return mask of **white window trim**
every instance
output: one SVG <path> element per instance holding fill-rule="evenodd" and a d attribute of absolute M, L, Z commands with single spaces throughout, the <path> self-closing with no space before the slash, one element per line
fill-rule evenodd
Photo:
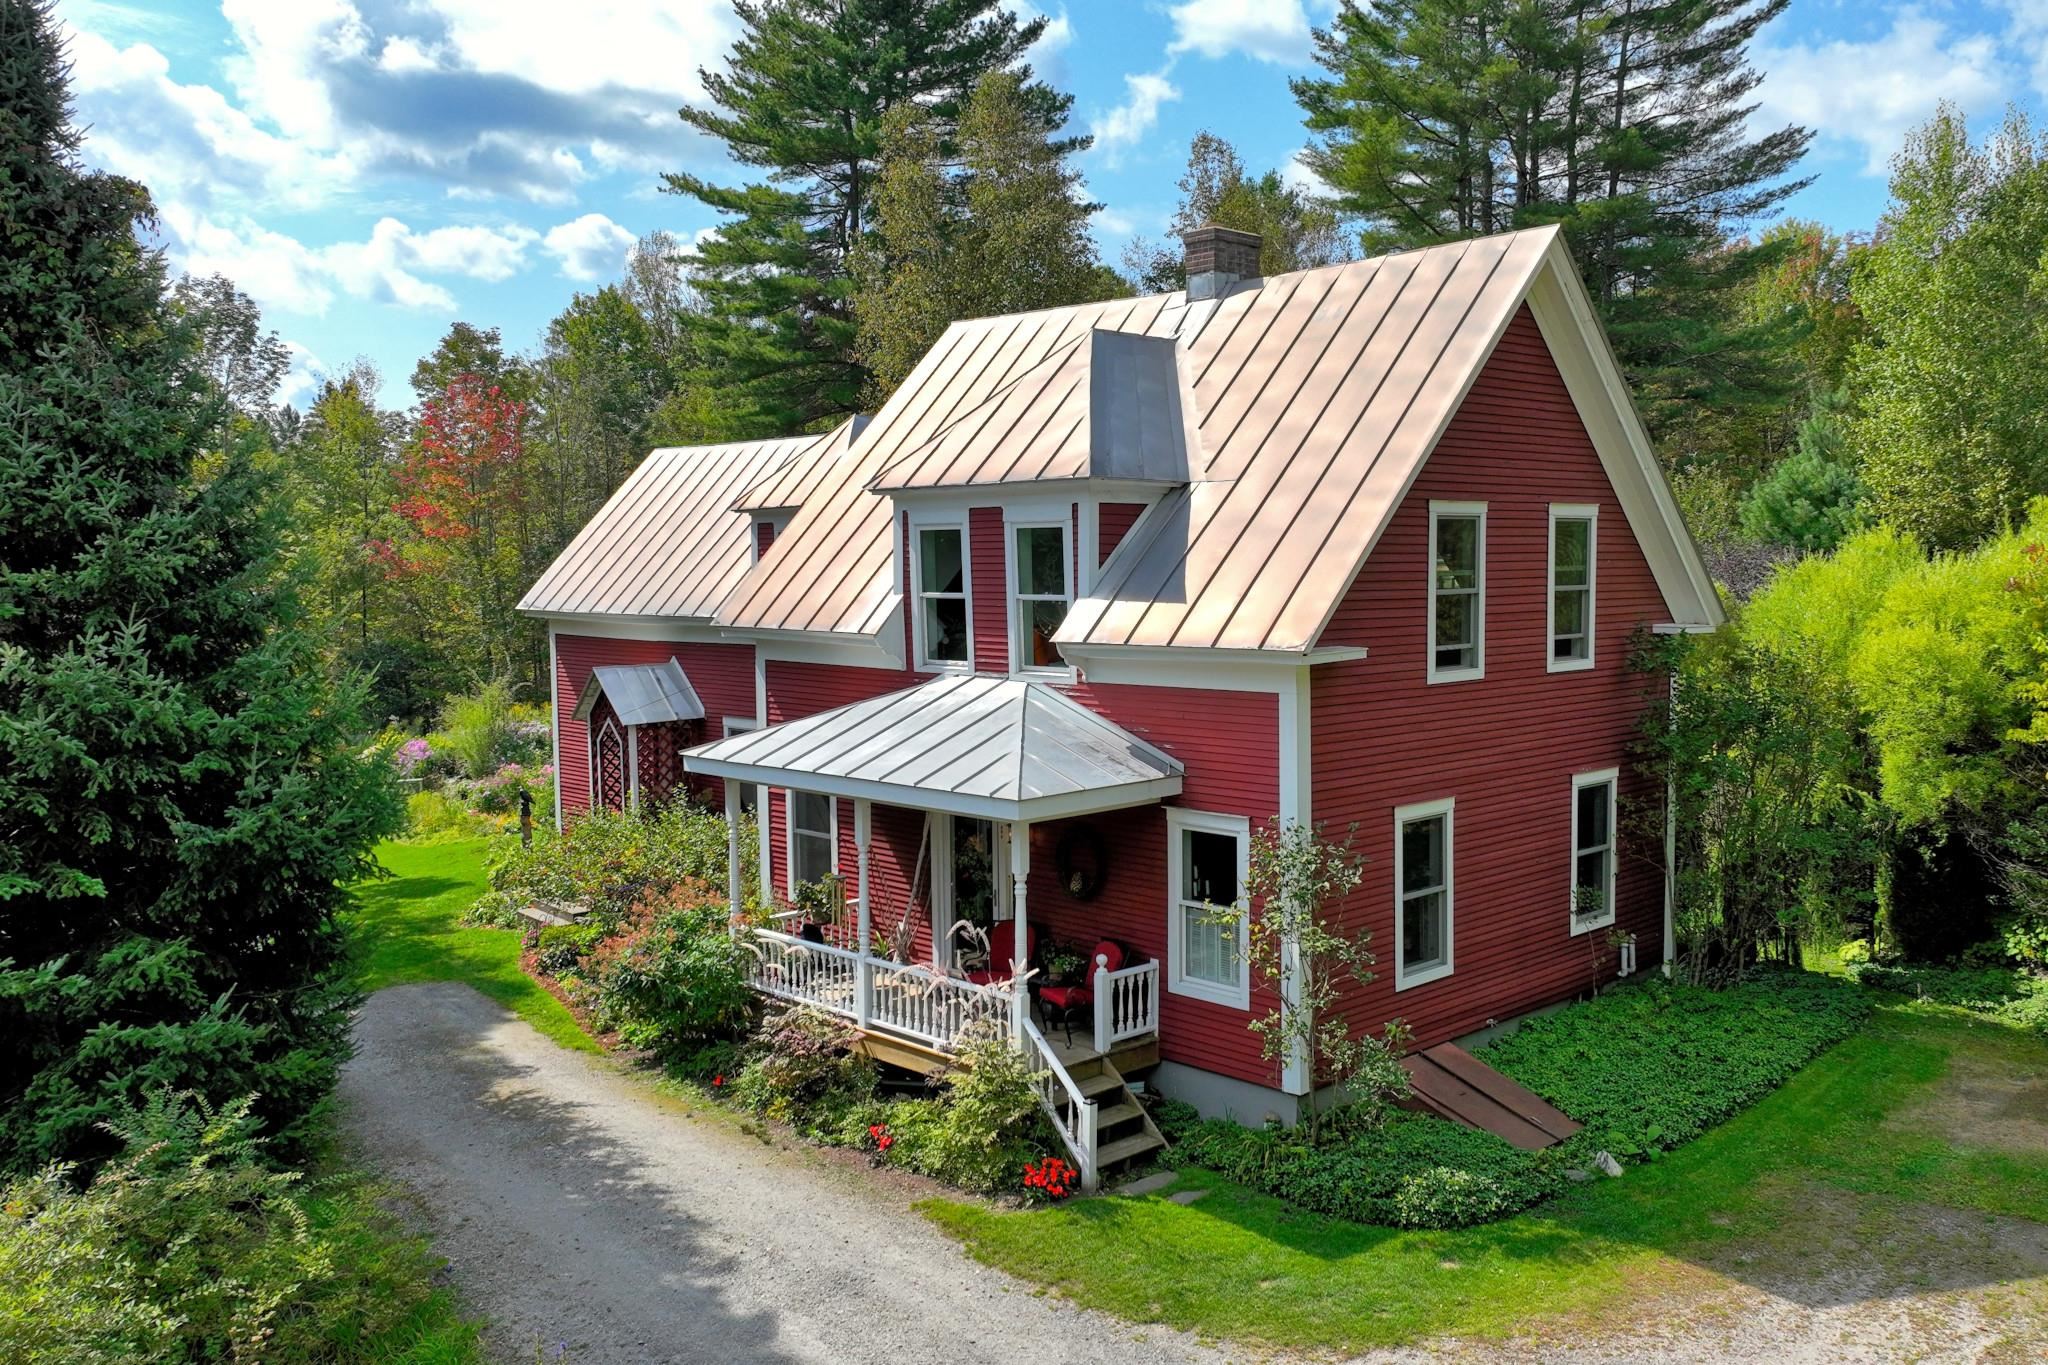
<path fill-rule="evenodd" d="M 1455 797 L 1398 806 L 1394 812 L 1394 868 L 1393 872 L 1395 975 L 1397 992 L 1450 976 L 1454 969 L 1455 843 Z M 1410 973 L 1405 962 L 1404 828 L 1407 823 L 1439 816 L 1443 817 L 1444 839 L 1444 960 L 1439 964 Z"/>
<path fill-rule="evenodd" d="M 722 733 L 724 737 L 753 732 L 761 728 L 759 720 L 754 717 L 735 717 L 727 716 L 722 719 Z M 755 815 L 757 820 L 761 819 L 760 813 L 765 807 L 768 796 L 768 787 L 756 785 L 754 789 L 755 795 Z"/>
<path fill-rule="evenodd" d="M 911 605 L 914 666 L 918 671 L 933 673 L 971 673 L 975 667 L 972 566 L 970 532 L 966 519 L 937 518 L 921 519 L 913 514 L 907 527 L 908 551 L 911 568 Z M 962 564 L 962 587 L 961 598 L 966 615 L 968 657 L 961 661 L 934 660 L 928 656 L 924 608 L 925 592 L 922 577 L 921 534 L 927 530 L 953 530 L 959 535 Z"/>
<path fill-rule="evenodd" d="M 1017 559 L 1017 531 L 1034 528 L 1057 529 L 1061 532 L 1063 563 L 1067 592 L 1065 598 L 1070 615 L 1076 601 L 1075 540 L 1072 512 L 1070 507 L 1064 518 L 1032 516 L 1013 519 L 1006 515 L 1004 527 L 1004 544 L 1007 586 L 1006 609 L 1008 617 L 1009 659 L 1012 674 L 1071 681 L 1078 676 L 1073 665 L 1033 666 L 1025 664 L 1023 652 L 1026 646 L 1021 629 L 1021 604 L 1028 600 L 1036 601 L 1055 600 L 1041 595 L 1021 596 Z"/>
<path fill-rule="evenodd" d="M 1571 794 L 1571 835 L 1567 871 L 1567 912 L 1571 937 L 1614 925 L 1616 918 L 1616 889 L 1618 857 L 1618 768 L 1612 767 L 1573 775 Z M 1604 891 L 1605 912 L 1603 917 L 1582 917 L 1576 913 L 1576 866 L 1580 852 L 1578 819 L 1580 790 L 1601 785 L 1609 787 L 1609 836 L 1607 845 L 1606 884 Z"/>
<path fill-rule="evenodd" d="M 789 895 L 793 898 L 798 884 L 795 873 L 797 828 L 795 822 L 795 797 L 799 794 L 797 789 L 785 789 L 785 881 Z M 838 798 L 826 796 L 829 812 L 831 869 L 834 874 L 840 872 L 839 859 L 840 843 L 838 821 Z M 818 793 L 803 793 L 809 795 L 822 795 Z"/>
<path fill-rule="evenodd" d="M 1235 986 L 1184 977 L 1182 970 L 1185 959 L 1185 936 L 1180 889 L 1183 884 L 1183 834 L 1192 830 L 1230 835 L 1238 841 L 1239 916 L 1239 944 L 1248 944 L 1249 922 L 1249 896 L 1242 893 L 1248 879 L 1251 830 L 1248 817 L 1170 807 L 1166 809 L 1168 832 L 1168 989 L 1173 993 L 1240 1010 L 1250 1009 L 1250 964 L 1242 950 L 1238 955 Z"/>
<path fill-rule="evenodd" d="M 1426 681 L 1431 684 L 1484 679 L 1486 647 L 1486 580 L 1487 504 L 1482 502 L 1433 501 L 1429 502 L 1429 525 L 1427 559 L 1427 609 L 1425 623 Z M 1436 570 L 1438 522 L 1443 517 L 1476 517 L 1478 522 L 1475 568 L 1476 576 L 1474 627 L 1475 666 L 1459 669 L 1441 669 L 1437 666 L 1435 630 L 1438 591 Z"/>
<path fill-rule="evenodd" d="M 1594 668 L 1597 643 L 1598 505 L 1551 504 L 1549 508 L 1545 642 L 1546 670 L 1551 673 L 1582 671 Z M 1556 619 L 1557 526 L 1560 520 L 1585 520 L 1588 524 L 1588 550 L 1585 623 L 1587 653 L 1583 659 L 1559 659 L 1555 657 Z"/>

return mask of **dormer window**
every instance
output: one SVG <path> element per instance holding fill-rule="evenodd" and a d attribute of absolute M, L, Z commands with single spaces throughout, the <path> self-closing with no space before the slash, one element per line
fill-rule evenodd
<path fill-rule="evenodd" d="M 1013 524 L 1011 578 L 1014 587 L 1013 642 L 1018 670 L 1064 669 L 1069 666 L 1053 641 L 1072 604 L 1072 557 L 1069 545 L 1069 524 L 1061 522 L 1045 524 Z"/>
<path fill-rule="evenodd" d="M 971 663 L 964 527 L 957 525 L 919 526 L 915 538 L 914 586 L 918 601 L 917 640 L 920 667 L 939 670 L 965 668 Z"/>
<path fill-rule="evenodd" d="M 776 538 L 787 525 L 793 514 L 787 511 L 772 513 L 757 513 L 754 518 L 751 559 L 756 564 L 767 554 Z"/>

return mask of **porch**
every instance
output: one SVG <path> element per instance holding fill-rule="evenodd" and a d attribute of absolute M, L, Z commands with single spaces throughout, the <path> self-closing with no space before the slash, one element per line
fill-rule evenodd
<path fill-rule="evenodd" d="M 784 909 L 773 928 L 754 930 L 756 990 L 848 1019 L 876 1058 L 920 1070 L 957 1065 L 965 1042 L 978 1035 L 1004 1038 L 1040 1070 L 1040 1098 L 1089 1186 L 1105 1167 L 1158 1146 L 1157 1134 L 1123 1079 L 1125 1071 L 1157 1064 L 1162 983 L 1158 960 L 1124 962 L 1121 946 L 1104 938 L 1059 982 L 1049 982 L 1033 954 L 1032 830 L 1049 822 L 1152 804 L 1181 791 L 1179 763 L 1045 684 L 1021 679 L 957 676 L 697 747 L 684 754 L 686 771 L 724 779 L 732 827 L 728 891 L 735 906 L 745 901 L 737 818 L 743 785 L 786 790 L 789 900 L 827 866 L 804 855 L 804 839 L 837 848 L 837 802 L 852 804 L 852 899 L 845 921 L 792 930 L 804 914 Z M 877 810 L 924 815 L 924 828 L 888 952 L 879 951 L 874 847 Z M 831 831 L 799 828 L 799 797 L 833 804 Z M 979 848 L 981 879 L 968 887 L 959 873 L 963 840 Z M 922 883 L 931 929 L 921 952 L 910 912 Z M 761 902 L 782 907 L 775 888 L 764 834 Z"/>

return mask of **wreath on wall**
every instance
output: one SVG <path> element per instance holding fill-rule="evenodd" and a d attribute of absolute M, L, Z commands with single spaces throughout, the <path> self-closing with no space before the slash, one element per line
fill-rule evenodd
<path fill-rule="evenodd" d="M 1082 823 L 1070 826 L 1062 835 L 1056 848 L 1055 865 L 1060 884 L 1073 899 L 1084 902 L 1094 899 L 1101 891 L 1106 877 L 1107 851 L 1103 839 L 1092 825 Z"/>

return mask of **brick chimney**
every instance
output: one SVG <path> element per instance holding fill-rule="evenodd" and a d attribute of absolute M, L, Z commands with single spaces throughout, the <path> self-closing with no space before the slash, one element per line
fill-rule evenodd
<path fill-rule="evenodd" d="M 1258 278 L 1262 241 L 1260 235 L 1208 223 L 1192 229 L 1183 235 L 1187 298 L 1192 301 L 1219 297 L 1238 281 Z"/>

